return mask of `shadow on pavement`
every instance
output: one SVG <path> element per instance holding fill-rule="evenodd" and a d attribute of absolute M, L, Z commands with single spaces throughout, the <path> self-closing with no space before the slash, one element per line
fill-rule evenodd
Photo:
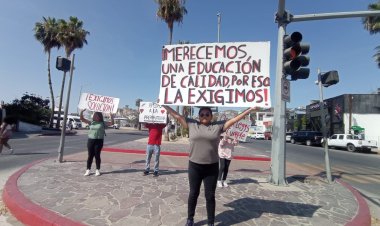
<path fill-rule="evenodd" d="M 258 181 L 250 178 L 242 178 L 240 179 L 235 179 L 229 180 L 229 184 L 231 185 L 236 184 L 246 184 L 253 183 L 258 184 Z"/>
<path fill-rule="evenodd" d="M 217 225 L 233 225 L 248 221 L 255 218 L 259 218 L 263 213 L 270 213 L 280 215 L 287 215 L 292 216 L 312 218 L 314 213 L 323 206 L 313 205 L 280 201 L 248 198 L 242 198 L 223 205 L 235 209 L 222 212 L 216 216 L 216 220 L 219 224 Z M 197 225 L 201 225 L 208 222 L 203 221 L 196 224 Z M 243 206 L 248 208 L 242 209 Z"/>

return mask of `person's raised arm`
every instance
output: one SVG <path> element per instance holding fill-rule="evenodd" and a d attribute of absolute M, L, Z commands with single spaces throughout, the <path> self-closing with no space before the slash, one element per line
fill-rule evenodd
<path fill-rule="evenodd" d="M 257 108 L 250 107 L 252 108 L 249 108 L 244 111 L 235 117 L 229 120 L 225 123 L 223 127 L 223 131 L 225 131 L 229 128 L 234 124 L 242 119 L 253 110 Z"/>
<path fill-rule="evenodd" d="M 188 128 L 188 127 L 185 117 L 180 115 L 179 113 L 174 110 L 171 107 L 163 105 L 161 106 L 164 107 L 171 116 L 175 118 L 175 119 L 179 121 L 179 122 L 183 127 L 184 128 Z"/>
<path fill-rule="evenodd" d="M 80 120 L 85 123 L 88 124 L 92 123 L 88 120 L 84 118 L 83 113 L 83 112 L 87 110 L 85 109 L 84 109 L 80 111 Z"/>

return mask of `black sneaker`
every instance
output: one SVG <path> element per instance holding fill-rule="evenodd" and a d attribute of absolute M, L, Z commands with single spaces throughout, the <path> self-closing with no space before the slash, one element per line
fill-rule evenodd
<path fill-rule="evenodd" d="M 185 225 L 186 226 L 193 226 L 194 224 L 194 220 L 192 219 L 187 219 L 187 221 Z"/>
<path fill-rule="evenodd" d="M 143 174 L 145 176 L 149 174 L 149 171 L 144 171 Z"/>
<path fill-rule="evenodd" d="M 159 174 L 156 170 L 153 174 L 154 177 L 158 177 L 159 175 Z"/>

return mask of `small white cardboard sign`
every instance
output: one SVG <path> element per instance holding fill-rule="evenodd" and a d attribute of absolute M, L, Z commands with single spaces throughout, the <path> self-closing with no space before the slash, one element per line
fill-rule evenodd
<path fill-rule="evenodd" d="M 85 109 L 96 112 L 111 113 L 116 113 L 117 111 L 120 99 L 118 98 L 106 96 L 90 93 L 82 93 L 80 99 L 78 106 L 79 109 Z"/>
<path fill-rule="evenodd" d="M 144 123 L 161 123 L 166 124 L 167 120 L 167 113 L 166 109 L 160 106 L 159 104 L 151 102 L 140 102 L 139 113 L 139 122 Z"/>

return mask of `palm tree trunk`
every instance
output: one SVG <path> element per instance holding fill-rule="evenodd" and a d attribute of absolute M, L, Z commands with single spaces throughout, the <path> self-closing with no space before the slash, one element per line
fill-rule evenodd
<path fill-rule="evenodd" d="M 169 28 L 169 45 L 173 44 L 172 43 L 172 39 L 173 29 L 173 23 L 169 24 L 171 23 L 168 24 Z"/>
<path fill-rule="evenodd" d="M 51 53 L 49 49 L 48 54 L 48 72 L 48 82 L 50 91 L 51 107 L 51 113 L 50 117 L 49 128 L 53 128 L 54 112 L 55 106 L 55 102 L 53 90 L 52 85 L 51 78 L 50 61 Z"/>

